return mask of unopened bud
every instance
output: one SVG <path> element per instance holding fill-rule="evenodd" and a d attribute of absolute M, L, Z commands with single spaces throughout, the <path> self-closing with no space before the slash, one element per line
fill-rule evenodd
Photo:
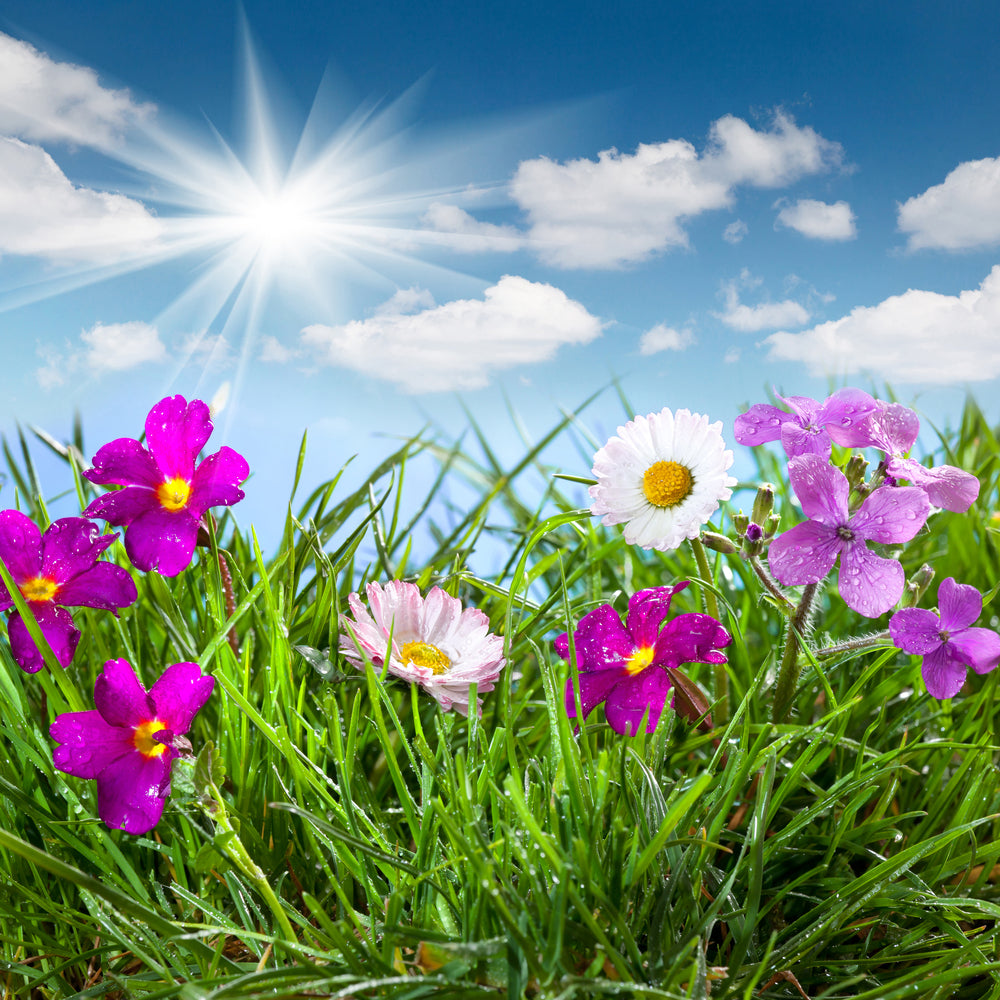
<path fill-rule="evenodd" d="M 763 527 L 765 537 L 769 539 L 776 533 L 780 524 L 780 516 L 776 514 L 772 513 L 768 518 L 766 523 Z"/>
<path fill-rule="evenodd" d="M 752 510 L 751 520 L 753 524 L 763 525 L 773 509 L 775 492 L 775 486 L 770 482 L 759 485 Z"/>
<path fill-rule="evenodd" d="M 935 575 L 934 569 L 929 564 L 923 564 L 911 577 L 907 583 L 901 601 L 902 607 L 907 608 L 916 607 Z"/>
<path fill-rule="evenodd" d="M 864 483 L 868 465 L 867 460 L 861 455 L 857 454 L 853 454 L 844 469 L 844 473 L 852 490 L 858 490 Z"/>
<path fill-rule="evenodd" d="M 733 523 L 736 530 L 739 535 L 744 535 L 747 529 L 749 522 L 749 518 L 741 510 L 739 513 L 732 516 Z"/>
<path fill-rule="evenodd" d="M 700 539 L 703 545 L 707 548 L 728 555 L 738 553 L 739 547 L 726 536 L 712 532 L 702 531 L 700 535 Z"/>
<path fill-rule="evenodd" d="M 751 522 L 748 526 L 744 535 L 742 550 L 744 554 L 749 557 L 758 555 L 763 551 L 764 531 L 762 527 L 757 523 Z"/>

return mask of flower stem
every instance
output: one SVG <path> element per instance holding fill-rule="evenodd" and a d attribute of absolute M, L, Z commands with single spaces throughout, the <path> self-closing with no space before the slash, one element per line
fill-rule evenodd
<path fill-rule="evenodd" d="M 784 612 L 790 617 L 794 612 L 796 606 L 788 598 L 780 588 L 762 564 L 758 556 L 749 556 L 747 561 L 763 586 L 779 604 Z"/>
<path fill-rule="evenodd" d="M 814 650 L 814 654 L 817 659 L 826 659 L 844 653 L 863 650 L 883 645 L 893 645 L 890 633 L 886 630 L 881 632 L 859 637 L 836 644 Z"/>
<path fill-rule="evenodd" d="M 716 597 L 710 586 L 713 576 L 705 548 L 698 537 L 689 539 L 703 583 L 702 594 L 707 613 L 713 618 L 720 622 L 719 606 Z M 729 718 L 728 704 L 729 690 L 728 675 L 725 662 L 713 666 L 715 704 L 713 712 L 716 723 L 725 725 Z"/>
<path fill-rule="evenodd" d="M 801 648 L 801 637 L 809 622 L 813 603 L 818 590 L 818 583 L 810 583 L 804 587 L 801 598 L 788 624 L 785 645 L 775 691 L 772 713 L 772 721 L 776 724 L 783 722 L 789 713 L 800 670 L 798 659 Z"/>

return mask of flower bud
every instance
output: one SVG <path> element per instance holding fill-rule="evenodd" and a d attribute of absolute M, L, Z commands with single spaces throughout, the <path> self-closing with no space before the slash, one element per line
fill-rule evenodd
<path fill-rule="evenodd" d="M 768 518 L 766 523 L 763 527 L 765 538 L 770 539 L 777 531 L 780 524 L 780 516 L 776 514 L 772 513 Z"/>
<path fill-rule="evenodd" d="M 843 471 L 849 483 L 851 490 L 858 490 L 864 483 L 868 465 L 867 461 L 861 454 L 852 454 Z"/>
<path fill-rule="evenodd" d="M 757 492 L 752 510 L 751 521 L 757 525 L 763 525 L 773 509 L 775 492 L 775 486 L 770 482 L 760 484 Z"/>
<path fill-rule="evenodd" d="M 732 516 L 733 523 L 736 530 L 739 535 L 744 535 L 747 529 L 749 523 L 749 519 L 741 510 L 739 513 Z"/>
<path fill-rule="evenodd" d="M 929 564 L 923 564 L 911 577 L 907 583 L 901 599 L 901 606 L 905 608 L 915 607 L 919 602 L 923 594 L 934 578 L 935 572 Z"/>
<path fill-rule="evenodd" d="M 742 550 L 745 556 L 751 557 L 759 555 L 763 551 L 764 531 L 760 525 L 752 521 L 748 526 L 743 538 Z"/>
<path fill-rule="evenodd" d="M 702 531 L 700 535 L 700 539 L 702 543 L 706 548 L 728 555 L 738 553 L 739 547 L 726 536 L 712 532 Z"/>

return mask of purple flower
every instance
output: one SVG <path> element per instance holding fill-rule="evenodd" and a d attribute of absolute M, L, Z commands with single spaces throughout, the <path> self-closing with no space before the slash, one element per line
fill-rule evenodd
<path fill-rule="evenodd" d="M 768 559 L 771 570 L 781 584 L 791 586 L 818 582 L 828 574 L 840 555 L 839 586 L 841 597 L 856 612 L 870 618 L 879 617 L 898 602 L 904 586 L 904 574 L 899 562 L 875 554 L 867 548 L 867 541 L 888 544 L 912 540 L 930 513 L 930 504 L 924 492 L 915 487 L 881 487 L 873 492 L 853 515 L 849 513 L 848 500 L 850 490 L 846 475 L 816 455 L 802 455 L 788 460 L 790 480 L 808 520 L 797 525 L 771 542 Z"/>
<path fill-rule="evenodd" d="M 80 517 L 63 518 L 52 523 L 43 535 L 32 520 L 17 510 L 0 511 L 0 555 L 60 664 L 65 668 L 72 661 L 80 636 L 72 616 L 65 608 L 81 606 L 109 610 L 116 614 L 137 599 L 137 589 L 127 570 L 107 562 L 97 562 L 98 558 L 115 540 L 117 535 L 101 535 L 98 526 Z M 14 660 L 27 672 L 37 672 L 45 662 L 19 613 L 15 609 L 8 621 L 8 635 Z M 11 609 L 13 601 L 4 585 L 0 582 L 0 611 Z"/>
<path fill-rule="evenodd" d="M 754 446 L 780 439 L 786 454 L 790 457 L 806 454 L 815 454 L 828 459 L 831 453 L 831 439 L 840 444 L 848 444 L 842 438 L 853 430 L 878 405 L 875 399 L 863 391 L 852 388 L 845 388 L 836 392 L 821 403 L 807 397 L 778 397 L 789 407 L 791 413 L 769 404 L 756 404 L 734 421 L 734 435 L 739 444 Z"/>
<path fill-rule="evenodd" d="M 858 428 L 856 441 L 844 442 L 856 447 L 875 446 L 886 454 L 886 470 L 892 478 L 905 480 L 924 490 L 932 506 L 958 512 L 966 512 L 979 495 L 980 485 L 976 476 L 959 468 L 947 465 L 929 469 L 915 459 L 904 458 L 918 438 L 919 420 L 915 412 L 901 404 L 879 402 L 878 406 Z"/>
<path fill-rule="evenodd" d="M 187 742 L 179 738 L 189 731 L 194 716 L 207 700 L 214 688 L 214 678 L 203 675 L 196 663 L 186 662 L 170 665 L 147 693 L 126 659 L 108 660 L 94 687 L 95 710 L 61 714 L 50 726 L 50 736 L 60 744 L 53 752 L 55 766 L 71 776 L 97 780 L 99 817 L 109 826 L 133 834 L 146 833 L 158 823 L 171 788 L 171 765 Z"/>
<path fill-rule="evenodd" d="M 898 611 L 890 618 L 889 630 L 894 643 L 900 649 L 910 654 L 922 656 L 922 674 L 928 692 L 936 699 L 952 698 L 962 688 L 969 666 L 979 675 L 993 670 L 1000 661 L 1000 635 L 990 629 L 969 627 L 981 616 L 982 598 L 976 587 L 956 583 L 951 577 L 943 580 L 938 590 L 939 616 L 925 609 L 911 608 Z"/>
<path fill-rule="evenodd" d="M 673 685 L 669 671 L 686 662 L 725 663 L 727 658 L 719 650 L 732 642 L 731 637 L 718 621 L 706 614 L 688 613 L 679 615 L 661 628 L 668 614 L 672 595 L 688 586 L 686 581 L 676 585 L 643 590 L 631 596 L 625 624 L 610 604 L 600 606 L 583 617 L 574 631 L 574 646 L 579 672 L 580 702 L 584 718 L 603 701 L 608 723 L 617 733 L 635 735 L 644 714 L 648 709 L 647 732 L 654 731 Z M 565 688 L 565 704 L 569 718 L 577 717 L 573 684 L 570 678 Z M 555 639 L 555 649 L 564 660 L 569 658 L 568 632 Z"/>
<path fill-rule="evenodd" d="M 162 399 L 151 410 L 145 421 L 146 448 L 132 438 L 119 438 L 100 448 L 85 476 L 95 484 L 125 486 L 121 491 L 109 492 L 92 501 L 83 516 L 103 519 L 114 525 L 127 525 L 123 543 L 134 566 L 145 571 L 156 569 L 165 576 L 175 576 L 191 563 L 202 516 L 209 507 L 234 504 L 245 497 L 240 486 L 250 474 L 246 459 L 227 446 L 195 465 L 196 458 L 213 430 L 208 406 L 201 400 L 186 401 L 182 395 Z"/>

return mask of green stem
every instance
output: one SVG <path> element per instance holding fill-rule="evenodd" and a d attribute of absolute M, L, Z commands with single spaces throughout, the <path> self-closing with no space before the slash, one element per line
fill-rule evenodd
<path fill-rule="evenodd" d="M 790 616 L 794 613 L 795 605 L 788 598 L 771 577 L 757 556 L 749 556 L 747 560 L 758 579 L 764 587 L 779 604 L 786 615 Z"/>
<path fill-rule="evenodd" d="M 805 586 L 800 600 L 788 624 L 785 645 L 775 691 L 772 713 L 772 721 L 776 724 L 783 722 L 787 716 L 791 706 L 800 670 L 798 657 L 802 647 L 802 636 L 809 621 L 813 603 L 818 590 L 818 583 L 812 583 Z"/>
<path fill-rule="evenodd" d="M 859 637 L 837 644 L 821 648 L 814 651 L 814 656 L 818 659 L 826 659 L 844 653 L 858 651 L 885 645 L 893 646 L 890 634 L 887 630 L 866 636 Z"/>
<path fill-rule="evenodd" d="M 713 576 L 704 546 L 698 537 L 689 539 L 703 583 L 702 594 L 707 613 L 720 622 L 719 608 L 715 593 L 710 588 Z M 729 692 L 728 674 L 725 663 L 713 665 L 715 705 L 713 711 L 715 722 L 723 725 L 730 719 L 728 706 Z"/>

